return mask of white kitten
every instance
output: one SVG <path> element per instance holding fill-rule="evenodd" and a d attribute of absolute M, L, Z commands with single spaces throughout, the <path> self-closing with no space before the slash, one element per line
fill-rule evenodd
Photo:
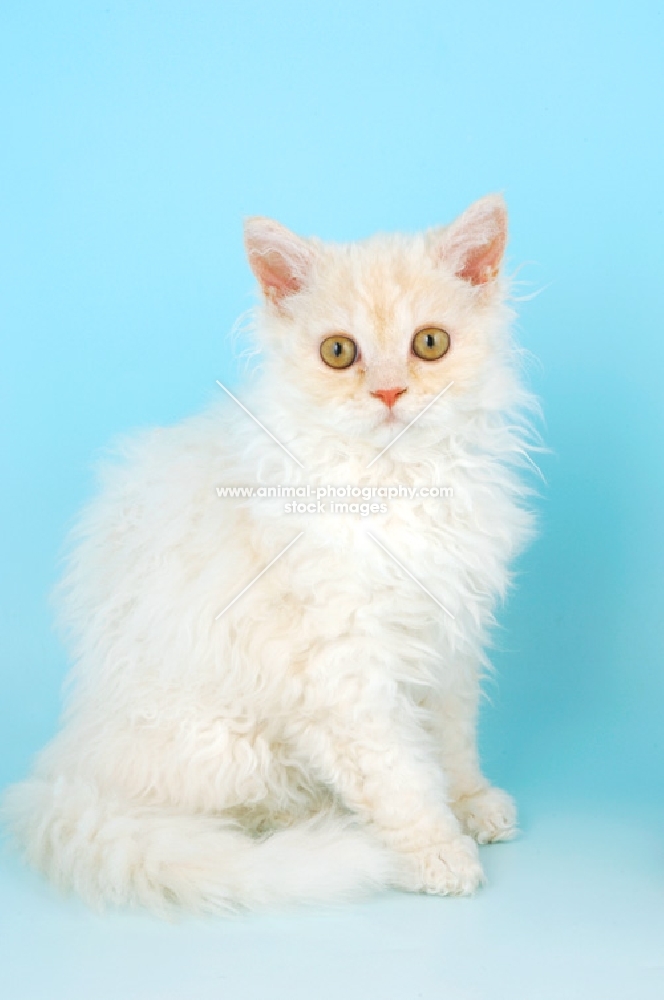
<path fill-rule="evenodd" d="M 81 517 L 59 598 L 75 661 L 63 729 L 39 757 L 32 777 L 9 790 L 4 809 L 30 863 L 92 902 L 138 903 L 160 910 L 175 903 L 201 912 L 295 900 L 324 900 L 386 885 L 443 894 L 472 892 L 483 879 L 475 843 L 510 838 L 516 829 L 513 800 L 482 777 L 476 754 L 475 717 L 491 611 L 509 583 L 508 564 L 532 529 L 518 473 L 524 462 L 531 399 L 520 384 L 500 268 L 507 235 L 503 199 L 492 195 L 472 205 L 453 225 L 412 237 L 380 236 L 359 244 L 335 245 L 299 238 L 273 221 L 257 218 L 246 222 L 246 252 L 264 293 L 256 326 L 264 357 L 260 377 L 241 400 L 263 427 L 220 391 L 220 405 L 178 426 L 147 432 L 123 444 L 119 460 L 104 469 L 102 491 Z M 261 484 L 320 487 L 401 485 L 451 488 L 454 496 L 391 499 L 375 514 L 288 512 L 284 500 L 219 498 L 217 487 Z"/>

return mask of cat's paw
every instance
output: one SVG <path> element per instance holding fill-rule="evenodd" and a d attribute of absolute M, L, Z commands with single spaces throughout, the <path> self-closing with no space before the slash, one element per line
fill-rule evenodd
<path fill-rule="evenodd" d="M 490 786 L 474 794 L 459 798 L 452 806 L 466 833 L 482 844 L 498 841 L 506 841 L 514 838 L 518 832 L 516 806 L 511 796 L 500 788 Z"/>
<path fill-rule="evenodd" d="M 468 836 L 459 836 L 453 840 L 419 851 L 410 859 L 413 863 L 413 880 L 408 888 L 417 891 L 442 895 L 470 895 L 484 882 L 484 874 L 480 864 L 476 843 Z"/>

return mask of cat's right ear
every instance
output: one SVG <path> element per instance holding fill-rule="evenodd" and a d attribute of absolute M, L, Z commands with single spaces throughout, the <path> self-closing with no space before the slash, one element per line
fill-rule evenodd
<path fill-rule="evenodd" d="M 244 242 L 249 264 L 261 287 L 263 293 L 267 299 L 277 304 L 287 297 L 296 293 L 306 284 L 314 257 L 313 247 L 304 239 L 298 236 L 274 220 L 262 217 L 251 217 L 246 220 L 244 226 Z"/>

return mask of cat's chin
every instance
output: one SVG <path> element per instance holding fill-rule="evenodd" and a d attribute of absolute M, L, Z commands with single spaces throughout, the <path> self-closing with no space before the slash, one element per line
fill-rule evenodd
<path fill-rule="evenodd" d="M 388 414 L 378 416 L 365 426 L 364 432 L 374 445 L 382 448 L 398 435 L 406 426 L 408 421 L 403 417 L 397 414 L 391 412 Z"/>
<path fill-rule="evenodd" d="M 375 426 L 379 428 L 390 427 L 393 429 L 398 429 L 405 425 L 406 421 L 404 417 L 394 412 L 394 410 L 390 410 L 386 413 L 378 417 Z"/>

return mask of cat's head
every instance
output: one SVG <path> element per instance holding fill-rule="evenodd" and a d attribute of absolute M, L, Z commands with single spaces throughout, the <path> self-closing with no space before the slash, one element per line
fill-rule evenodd
<path fill-rule="evenodd" d="M 392 424 L 392 432 L 412 420 L 451 383 L 449 402 L 480 396 L 488 372 L 500 365 L 501 333 L 505 320 L 504 289 L 500 269 L 507 238 L 507 212 L 502 196 L 490 195 L 474 203 L 451 225 L 413 236 L 379 235 L 360 243 L 334 244 L 300 237 L 273 220 L 256 216 L 245 223 L 245 243 L 249 262 L 262 290 L 262 314 L 259 328 L 267 369 L 284 391 L 307 402 L 309 418 L 334 426 L 348 434 L 364 436 Z"/>

